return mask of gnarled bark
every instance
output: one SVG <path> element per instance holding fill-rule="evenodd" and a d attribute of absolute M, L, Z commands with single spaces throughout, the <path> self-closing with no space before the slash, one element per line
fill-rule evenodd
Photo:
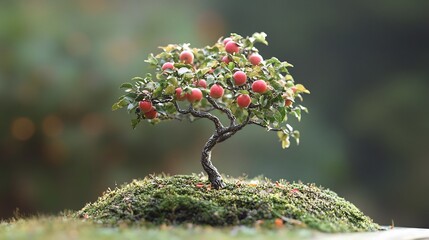
<path fill-rule="evenodd" d="M 225 183 L 223 181 L 221 176 L 216 167 L 212 164 L 211 159 L 211 152 L 213 148 L 216 144 L 218 139 L 218 135 L 214 133 L 209 139 L 205 145 L 202 152 L 201 161 L 203 168 L 208 175 L 208 178 L 213 188 L 218 189 L 225 187 Z"/>

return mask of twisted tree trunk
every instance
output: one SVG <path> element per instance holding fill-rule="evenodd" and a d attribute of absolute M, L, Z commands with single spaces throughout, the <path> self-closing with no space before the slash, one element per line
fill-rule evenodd
<path fill-rule="evenodd" d="M 238 131 L 243 128 L 245 124 L 241 125 L 238 125 L 230 131 L 225 132 L 221 134 L 216 133 L 211 136 L 205 145 L 202 152 L 201 161 L 203 168 L 208 175 L 208 178 L 213 188 L 218 189 L 222 188 L 226 186 L 222 179 L 222 178 L 216 167 L 212 164 L 211 159 L 211 152 L 215 145 L 224 141 L 234 135 Z"/>
<path fill-rule="evenodd" d="M 213 188 L 218 189 L 225 187 L 225 183 L 223 181 L 221 176 L 216 167 L 212 164 L 211 159 L 211 151 L 218 141 L 219 137 L 215 134 L 209 138 L 203 149 L 201 159 L 201 163 L 204 169 L 208 175 L 208 178 Z"/>
<path fill-rule="evenodd" d="M 205 96 L 210 104 L 211 103 L 214 108 L 219 110 L 226 114 L 230 121 L 230 125 L 226 128 L 219 119 L 214 115 L 207 111 L 199 111 L 193 108 L 192 103 L 187 110 L 181 109 L 175 100 L 173 103 L 178 112 L 182 114 L 190 114 L 195 117 L 206 118 L 210 120 L 214 123 L 216 131 L 208 140 L 204 147 L 202 151 L 201 162 L 203 168 L 208 175 L 208 178 L 213 188 L 218 189 L 222 188 L 226 186 L 221 176 L 216 167 L 212 164 L 211 159 L 211 152 L 215 145 L 226 140 L 232 136 L 241 129 L 249 123 L 256 124 L 256 122 L 250 122 L 251 110 L 249 109 L 246 119 L 241 123 L 237 124 L 236 120 L 237 120 L 231 110 L 219 105 L 218 103 L 209 96 Z"/>

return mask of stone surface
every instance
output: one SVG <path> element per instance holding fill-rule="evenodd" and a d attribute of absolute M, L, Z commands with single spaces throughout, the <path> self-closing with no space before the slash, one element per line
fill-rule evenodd
<path fill-rule="evenodd" d="M 349 233 L 327 234 L 321 234 L 314 239 L 321 240 L 429 240 L 429 229 L 413 228 L 394 228 L 389 230 L 373 232 L 357 233 Z"/>

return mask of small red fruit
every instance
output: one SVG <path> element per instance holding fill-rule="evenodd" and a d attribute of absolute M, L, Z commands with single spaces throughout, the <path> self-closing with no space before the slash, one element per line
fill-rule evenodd
<path fill-rule="evenodd" d="M 185 100 L 186 98 L 186 96 L 184 95 L 182 95 L 182 88 L 178 87 L 180 88 L 176 88 L 175 90 L 176 96 L 176 100 L 181 101 Z"/>
<path fill-rule="evenodd" d="M 153 107 L 151 102 L 146 100 L 145 101 L 141 101 L 139 102 L 139 106 L 140 110 L 144 113 L 146 113 L 152 110 Z"/>
<path fill-rule="evenodd" d="M 225 46 L 226 53 L 227 52 L 231 54 L 236 53 L 238 53 L 240 49 L 238 44 L 231 40 L 232 41 L 227 42 Z"/>
<path fill-rule="evenodd" d="M 225 64 L 229 64 L 230 60 L 229 60 L 228 56 L 224 56 L 223 58 L 222 56 L 222 62 L 227 63 Z"/>
<path fill-rule="evenodd" d="M 187 98 L 189 102 L 194 103 L 192 102 L 200 101 L 202 99 L 203 95 L 201 90 L 197 88 L 193 88 L 191 92 L 192 93 L 187 94 Z"/>
<path fill-rule="evenodd" d="M 251 99 L 249 95 L 247 94 L 242 94 L 237 97 L 237 103 L 239 106 L 239 107 L 243 108 L 247 108 L 250 104 L 251 103 Z"/>
<path fill-rule="evenodd" d="M 279 228 L 282 227 L 283 227 L 284 223 L 282 219 L 278 218 L 276 218 L 274 222 L 275 227 Z"/>
<path fill-rule="evenodd" d="M 207 88 L 207 85 L 206 80 L 202 79 L 200 79 L 196 84 L 197 87 L 206 88 Z"/>
<path fill-rule="evenodd" d="M 179 55 L 180 60 L 187 64 L 192 64 L 194 59 L 194 56 L 192 52 L 190 51 L 184 50 L 186 51 L 181 52 L 180 57 Z"/>
<path fill-rule="evenodd" d="M 292 105 L 293 103 L 294 102 L 290 99 L 285 99 L 285 106 L 288 107 Z"/>
<path fill-rule="evenodd" d="M 254 82 L 253 81 L 252 87 L 252 91 L 256 92 L 257 93 L 262 93 L 266 92 L 267 88 L 267 85 L 265 81 L 263 80 L 258 80 Z"/>
<path fill-rule="evenodd" d="M 233 76 L 234 81 L 237 86 L 240 86 L 246 83 L 247 79 L 247 78 L 246 74 L 242 71 L 238 71 L 234 73 Z"/>
<path fill-rule="evenodd" d="M 170 62 L 167 62 L 163 64 L 162 69 L 163 70 L 170 69 L 174 69 L 174 64 Z"/>
<path fill-rule="evenodd" d="M 262 56 L 257 53 L 254 53 L 250 55 L 248 59 L 251 63 L 253 65 L 259 65 L 262 61 L 263 60 Z"/>
<path fill-rule="evenodd" d="M 223 44 L 226 45 L 229 41 L 233 40 L 229 37 L 228 37 L 223 40 Z"/>
<path fill-rule="evenodd" d="M 157 117 L 157 113 L 156 109 L 152 107 L 153 108 L 149 111 L 145 113 L 144 114 L 147 119 L 153 119 Z"/>
<path fill-rule="evenodd" d="M 216 98 L 216 99 L 220 98 L 224 95 L 224 91 L 223 87 L 217 84 L 214 84 L 210 89 L 210 95 L 212 98 Z"/>

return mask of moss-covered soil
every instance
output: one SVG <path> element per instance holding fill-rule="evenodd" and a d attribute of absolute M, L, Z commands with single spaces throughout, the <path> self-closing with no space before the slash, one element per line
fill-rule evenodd
<path fill-rule="evenodd" d="M 173 225 L 184 224 L 222 226 L 244 225 L 253 226 L 272 227 L 287 226 L 295 228 L 308 228 L 328 232 L 346 232 L 379 230 L 379 226 L 366 216 L 355 206 L 331 191 L 311 184 L 291 183 L 284 181 L 273 182 L 267 179 L 243 179 L 225 178 L 227 185 L 224 189 L 218 190 L 211 189 L 204 176 L 192 175 L 184 175 L 182 176 L 150 176 L 143 179 L 134 181 L 114 190 L 109 190 L 95 202 L 88 204 L 74 215 L 78 217 L 109 225 L 118 226 L 122 224 L 153 225 Z"/>

